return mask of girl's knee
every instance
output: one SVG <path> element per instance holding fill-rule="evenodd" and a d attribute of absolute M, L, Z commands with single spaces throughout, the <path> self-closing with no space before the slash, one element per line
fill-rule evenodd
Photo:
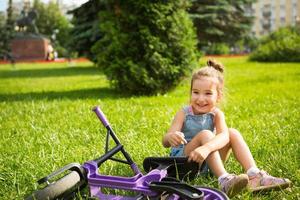
<path fill-rule="evenodd" d="M 195 136 L 200 143 L 203 144 L 207 142 L 213 138 L 215 136 L 212 131 L 208 130 L 203 130 L 201 131 Z"/>
<path fill-rule="evenodd" d="M 227 129 L 229 130 L 229 134 L 230 140 L 237 138 L 242 138 L 242 136 L 238 130 L 233 128 L 232 128 Z"/>
<path fill-rule="evenodd" d="M 208 130 L 204 130 L 200 131 L 197 135 L 202 135 L 206 137 L 214 137 L 214 133 L 212 131 Z"/>

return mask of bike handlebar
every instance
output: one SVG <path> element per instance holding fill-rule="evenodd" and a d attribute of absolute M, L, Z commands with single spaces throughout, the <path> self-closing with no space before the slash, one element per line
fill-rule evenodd
<path fill-rule="evenodd" d="M 106 117 L 100 108 L 101 107 L 95 106 L 92 110 L 96 113 L 97 117 L 98 117 L 104 126 L 105 127 L 109 126 L 109 123 Z"/>

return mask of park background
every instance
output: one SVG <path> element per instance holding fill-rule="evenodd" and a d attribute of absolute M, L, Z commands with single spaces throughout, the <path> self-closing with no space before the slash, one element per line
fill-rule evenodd
<path fill-rule="evenodd" d="M 242 193 L 233 199 L 300 199 L 300 163 L 299 132 L 300 46 L 299 25 L 297 20 L 298 10 L 293 24 L 282 23 L 282 27 L 273 30 L 262 22 L 262 35 L 257 36 L 251 30 L 256 19 L 254 16 L 241 15 L 242 22 L 231 16 L 230 9 L 239 11 L 256 5 L 254 1 L 239 1 L 235 4 L 230 1 L 214 1 L 200 8 L 201 1 L 182 1 L 178 4 L 166 1 L 158 2 L 153 9 L 151 2 L 145 7 L 160 11 L 157 15 L 130 17 L 120 23 L 115 17 L 125 13 L 129 16 L 131 7 L 141 8 L 139 3 L 127 1 L 127 6 L 117 1 L 111 1 L 109 5 L 114 8 L 113 15 L 102 7 L 101 0 L 99 4 L 87 3 L 75 8 L 66 17 L 55 0 L 48 2 L 34 1 L 29 4 L 24 4 L 26 10 L 35 6 L 39 11 L 39 17 L 36 22 L 40 34 L 49 39 L 58 53 L 58 58 L 50 61 L 38 60 L 8 60 L 9 42 L 15 34 L 32 34 L 29 30 L 23 33 L 18 32 L 12 22 L 17 19 L 17 13 L 11 13 L 11 19 L 5 15 L 0 18 L 1 50 L 3 61 L 0 65 L 0 164 L 0 199 L 21 199 L 39 187 L 36 183 L 38 179 L 71 162 L 81 163 L 99 156 L 104 152 L 105 130 L 91 111 L 93 106 L 99 105 L 111 123 L 119 138 L 141 169 L 144 157 L 153 156 L 166 156 L 170 150 L 162 148 L 161 140 L 177 110 L 189 102 L 190 75 L 193 70 L 205 65 L 207 59 L 213 57 L 225 65 L 226 89 L 225 100 L 221 106 L 225 113 L 228 126 L 236 128 L 241 131 L 250 148 L 259 167 L 276 176 L 288 177 L 294 183 L 291 189 L 263 194 Z M 164 23 L 174 23 L 174 17 L 170 22 L 164 15 L 166 3 L 168 8 L 179 9 L 180 16 L 175 20 L 184 20 L 182 24 L 163 31 L 153 37 L 144 30 L 140 33 L 122 29 L 124 24 L 129 26 L 133 24 L 130 20 L 153 19 L 153 23 L 158 30 L 164 29 Z M 134 79 L 139 76 L 133 63 L 141 53 L 137 42 L 144 42 L 139 35 L 147 36 L 148 46 L 156 57 L 143 57 L 148 59 L 138 60 L 140 69 L 146 68 L 144 80 Z M 129 176 L 127 167 L 110 162 L 101 167 L 101 173 Z M 151 83 L 151 73 L 146 73 L 149 62 L 168 76 L 154 76 L 161 85 Z M 216 178 L 199 178 L 191 183 L 217 187 Z M 232 156 L 226 166 L 229 172 L 241 173 L 242 169 Z M 117 77 L 131 77 L 125 85 L 120 85 Z M 38 19 L 55 19 L 63 23 L 46 23 Z M 268 17 L 268 10 L 270 6 L 263 6 L 262 16 Z M 179 53 L 167 47 L 171 44 L 182 49 Z M 98 19 L 107 19 L 108 23 L 97 21 L 98 11 L 103 13 Z M 171 72 L 179 81 L 166 79 Z M 288 1 L 283 3 L 292 2 L 296 9 L 300 5 L 299 1 Z M 182 30 L 193 39 L 184 37 L 178 30 Z M 222 22 L 221 18 L 230 19 L 229 24 Z M 268 5 L 269 1 L 258 1 L 263 5 Z M 169 54 L 163 54 L 161 49 L 168 50 Z M 55 12 L 54 16 L 41 16 Z M 127 41 L 133 35 L 136 40 Z M 90 9 L 93 4 L 97 9 Z M 189 30 L 194 26 L 194 33 Z M 167 82 L 171 87 L 164 87 Z M 164 34 L 171 31 L 173 35 Z M 111 43 L 107 45 L 107 37 Z M 174 58 L 176 64 L 170 62 Z M 156 42 L 155 38 L 162 39 Z M 127 46 L 134 43 L 138 45 Z"/>

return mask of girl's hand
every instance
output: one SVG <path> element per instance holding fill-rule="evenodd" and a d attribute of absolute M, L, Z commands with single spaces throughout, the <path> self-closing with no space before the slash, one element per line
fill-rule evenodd
<path fill-rule="evenodd" d="M 197 148 L 191 152 L 190 152 L 189 156 L 188 161 L 193 161 L 198 163 L 202 163 L 207 157 L 210 153 L 210 150 L 204 145 L 205 146 L 201 146 Z"/>
<path fill-rule="evenodd" d="M 178 131 L 174 131 L 176 132 L 169 133 L 168 138 L 169 139 L 167 139 L 169 143 L 172 147 L 176 147 L 180 145 L 181 144 L 187 144 L 187 142 L 184 137 L 184 133 Z"/>

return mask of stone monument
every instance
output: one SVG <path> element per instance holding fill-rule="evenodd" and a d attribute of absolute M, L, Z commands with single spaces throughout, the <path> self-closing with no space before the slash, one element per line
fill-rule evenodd
<path fill-rule="evenodd" d="M 20 17 L 16 22 L 16 28 L 17 32 L 15 36 L 11 42 L 11 48 L 12 56 L 17 60 L 46 60 L 48 53 L 48 47 L 50 44 L 50 40 L 40 34 L 39 33 L 38 29 L 35 24 L 35 20 L 37 19 L 38 15 L 36 11 L 32 9 L 27 13 L 23 10 Z"/>

